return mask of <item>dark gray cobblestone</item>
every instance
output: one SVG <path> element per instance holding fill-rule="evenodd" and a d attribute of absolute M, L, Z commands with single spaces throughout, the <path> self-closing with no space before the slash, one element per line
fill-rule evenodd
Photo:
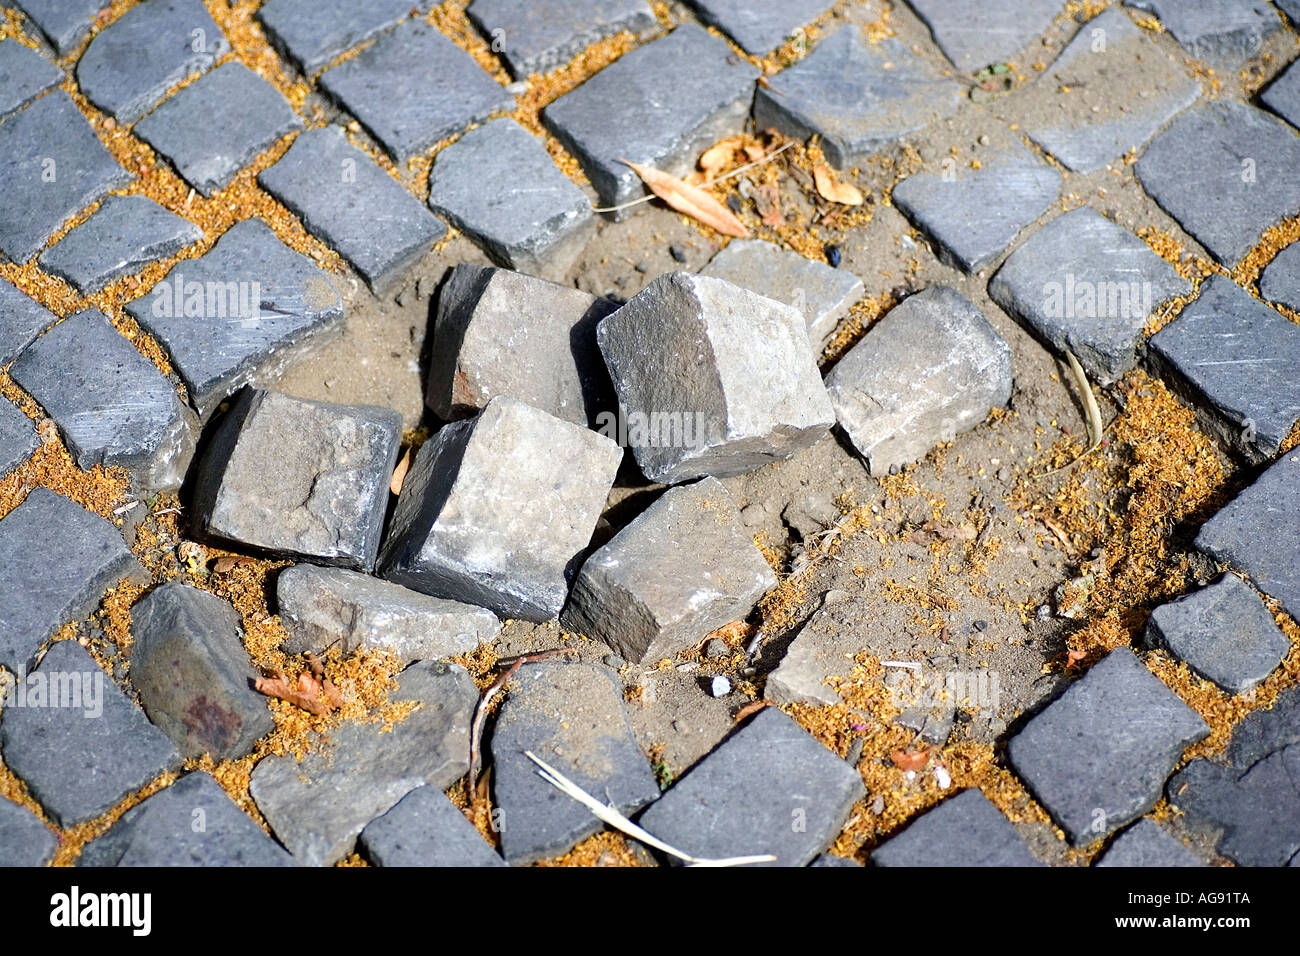
<path fill-rule="evenodd" d="M 1007 818 L 977 789 L 968 789 L 940 804 L 920 817 L 900 833 L 892 837 L 871 853 L 870 861 L 874 866 L 891 867 L 1033 867 L 1040 866 Z"/>
<path fill-rule="evenodd" d="M 7 281 L 0 279 L 0 366 L 9 364 L 44 330 L 55 323 L 56 317 L 47 310 Z"/>
<path fill-rule="evenodd" d="M 1117 837 L 1095 865 L 1101 867 L 1143 868 L 1202 867 L 1206 865 L 1182 843 L 1153 821 L 1144 818 L 1126 830 Z"/>
<path fill-rule="evenodd" d="M 414 10 L 424 14 L 433 4 L 433 0 L 367 0 L 363 4 L 353 0 L 271 0 L 260 8 L 258 15 L 273 43 L 307 74 L 315 74 L 341 54 L 400 22 Z"/>
<path fill-rule="evenodd" d="M 690 4 L 705 23 L 718 27 L 750 54 L 764 56 L 835 5 L 833 0 L 689 0 Z"/>
<path fill-rule="evenodd" d="M 21 464 L 28 460 L 40 445 L 33 421 L 17 407 L 7 400 L 0 399 L 0 477 L 6 475 Z"/>
<path fill-rule="evenodd" d="M 63 72 L 36 52 L 13 40 L 0 41 L 0 120 L 25 106 L 38 96 L 59 85 L 64 78 Z"/>
<path fill-rule="evenodd" d="M 32 867 L 43 866 L 51 859 L 58 845 L 57 837 L 31 811 L 8 800 L 0 798 L 0 848 L 4 849 L 0 856 L 0 868 L 11 867 Z"/>
<path fill-rule="evenodd" d="M 1266 300 L 1289 308 L 1295 311 L 1300 311 L 1300 242 L 1284 249 L 1263 272 L 1260 282 L 1260 293 Z"/>
<path fill-rule="evenodd" d="M 368 824 L 360 835 L 359 844 L 368 859 L 375 865 L 387 867 L 501 867 L 506 865 L 501 856 L 488 844 L 460 810 L 441 792 L 430 786 L 421 786 L 412 791 L 385 814 Z"/>
<path fill-rule="evenodd" d="M 36 24 L 59 55 L 64 56 L 72 52 L 88 34 L 99 12 L 109 7 L 112 0 L 8 0 L 7 5 L 19 8 Z"/>
<path fill-rule="evenodd" d="M 565 64 L 593 43 L 624 30 L 643 36 L 658 25 L 647 0 L 473 0 L 466 12 L 504 60 L 515 78 L 522 79 L 533 73 L 545 73 Z"/>

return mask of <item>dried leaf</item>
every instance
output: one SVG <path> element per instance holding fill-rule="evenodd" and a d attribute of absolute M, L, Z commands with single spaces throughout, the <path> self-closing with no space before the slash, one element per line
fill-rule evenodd
<path fill-rule="evenodd" d="M 721 234 L 738 238 L 749 238 L 750 234 L 742 222 L 721 203 L 709 193 L 661 170 L 622 159 L 624 163 L 633 169 L 651 191 L 665 201 L 670 207 L 714 229 Z"/>
<path fill-rule="evenodd" d="M 900 750 L 890 753 L 890 760 L 900 769 L 906 771 L 919 771 L 927 765 L 929 758 L 928 751 L 906 752 Z"/>
<path fill-rule="evenodd" d="M 781 199 L 779 189 L 775 183 L 769 183 L 758 187 L 754 191 L 754 199 L 763 223 L 772 228 L 780 228 L 786 223 L 781 208 Z"/>
<path fill-rule="evenodd" d="M 398 463 L 392 475 L 390 483 L 390 490 L 393 495 L 400 495 L 403 487 L 405 478 L 411 464 L 413 449 L 408 447 L 405 453 Z"/>
<path fill-rule="evenodd" d="M 861 191 L 851 184 L 840 182 L 833 172 L 825 164 L 816 164 L 813 168 L 814 179 L 818 193 L 828 201 L 850 206 L 858 206 L 864 202 L 864 197 Z"/>
<path fill-rule="evenodd" d="M 226 556 L 216 560 L 213 565 L 213 571 L 217 573 L 227 573 L 240 566 L 254 563 L 254 559 L 244 556 Z"/>
<path fill-rule="evenodd" d="M 704 152 L 700 158 L 699 163 L 700 168 L 708 179 L 713 179 L 734 162 L 736 152 L 742 145 L 742 137 L 734 136 L 720 141 Z"/>
<path fill-rule="evenodd" d="M 737 723 L 752 715 L 770 706 L 775 706 L 772 702 L 764 700 L 758 700 L 745 705 L 736 712 L 734 719 Z"/>
<path fill-rule="evenodd" d="M 265 695 L 289 702 L 317 716 L 324 716 L 343 705 L 343 698 L 337 687 L 329 680 L 322 680 L 314 672 L 318 669 L 323 675 L 323 666 L 312 655 L 308 655 L 309 663 L 313 672 L 304 671 L 299 674 L 296 684 L 292 684 L 282 672 L 274 672 L 274 676 L 256 678 L 254 688 Z"/>

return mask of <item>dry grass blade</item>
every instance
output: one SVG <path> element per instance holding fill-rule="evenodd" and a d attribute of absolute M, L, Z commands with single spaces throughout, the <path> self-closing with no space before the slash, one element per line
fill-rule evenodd
<path fill-rule="evenodd" d="M 1066 355 L 1078 386 L 1083 396 L 1088 417 L 1088 425 L 1090 444 L 1088 455 L 1100 446 L 1104 433 L 1104 427 L 1098 403 L 1087 376 L 1079 361 L 1071 351 L 1067 350 Z"/>
<path fill-rule="evenodd" d="M 712 195 L 702 188 L 693 186 L 676 177 L 655 168 L 621 159 L 621 161 L 633 169 L 651 191 L 674 209 L 714 229 L 721 234 L 738 238 L 749 238 L 749 232 L 736 216 Z"/>

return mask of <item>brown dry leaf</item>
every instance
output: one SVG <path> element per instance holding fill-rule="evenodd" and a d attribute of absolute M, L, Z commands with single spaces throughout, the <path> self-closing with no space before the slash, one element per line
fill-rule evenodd
<path fill-rule="evenodd" d="M 824 164 L 816 164 L 813 168 L 814 179 L 818 193 L 828 201 L 850 206 L 858 206 L 864 202 L 864 194 L 852 184 L 840 182 L 833 172 Z"/>
<path fill-rule="evenodd" d="M 708 179 L 713 179 L 735 161 L 736 151 L 742 147 L 742 138 L 738 135 L 720 141 L 705 151 L 700 158 L 699 163 L 700 168 Z"/>
<path fill-rule="evenodd" d="M 738 710 L 734 719 L 737 723 L 752 715 L 770 706 L 775 706 L 772 702 L 764 700 L 760 700 L 751 702 Z"/>
<path fill-rule="evenodd" d="M 620 161 L 632 168 L 654 194 L 662 199 L 672 208 L 714 229 L 721 234 L 737 238 L 749 238 L 750 234 L 742 222 L 720 202 L 709 193 L 669 174 L 655 168 L 621 159 Z"/>
<path fill-rule="evenodd" d="M 772 228 L 780 228 L 785 225 L 785 221 L 781 206 L 781 199 L 778 186 L 774 183 L 770 183 L 757 187 L 754 191 L 754 199 L 763 224 Z"/>
<path fill-rule="evenodd" d="M 906 771 L 919 771 L 927 765 L 929 758 L 928 751 L 908 752 L 897 750 L 890 754 L 891 761 L 900 769 Z"/>
<path fill-rule="evenodd" d="M 293 704 L 317 716 L 325 716 L 342 704 L 342 697 L 330 680 L 322 681 L 306 671 L 299 674 L 296 684 L 291 684 L 283 673 L 276 671 L 272 677 L 258 677 L 255 682 L 255 689 L 267 696 L 274 697 Z M 320 699 L 323 694 L 327 698 L 324 702 Z"/>
<path fill-rule="evenodd" d="M 412 453 L 413 449 L 408 447 L 405 453 L 399 461 L 392 475 L 390 483 L 390 490 L 393 495 L 400 495 L 404 482 L 406 476 L 412 461 Z"/>
<path fill-rule="evenodd" d="M 217 573 L 227 573 L 240 566 L 254 563 L 255 559 L 244 556 L 228 556 L 217 559 L 212 566 L 213 571 Z"/>

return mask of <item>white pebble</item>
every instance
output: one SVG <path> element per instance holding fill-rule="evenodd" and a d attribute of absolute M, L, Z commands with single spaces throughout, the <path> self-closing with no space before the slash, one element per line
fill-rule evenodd
<path fill-rule="evenodd" d="M 720 698 L 729 694 L 732 689 L 732 685 L 729 679 L 721 675 L 713 677 L 711 684 L 711 693 L 714 698 Z"/>

